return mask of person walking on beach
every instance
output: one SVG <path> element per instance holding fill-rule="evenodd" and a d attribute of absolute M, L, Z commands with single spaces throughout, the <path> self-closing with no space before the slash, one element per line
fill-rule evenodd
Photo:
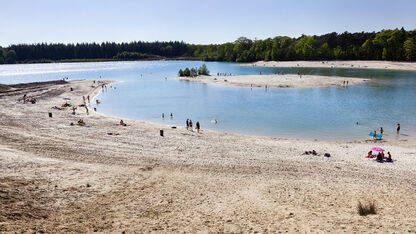
<path fill-rule="evenodd" d="M 198 120 L 196 123 L 196 130 L 198 134 L 200 129 L 200 124 Z"/>
<path fill-rule="evenodd" d="M 189 127 L 192 132 L 193 130 L 193 125 L 192 120 L 189 120 Z"/>
<path fill-rule="evenodd" d="M 189 127 L 189 119 L 187 119 L 186 122 L 186 128 L 188 131 Z"/>
<path fill-rule="evenodd" d="M 397 134 L 399 134 L 400 130 L 400 124 L 398 122 L 397 127 Z"/>
<path fill-rule="evenodd" d="M 88 94 L 87 98 L 89 103 L 90 103 L 90 96 Z"/>

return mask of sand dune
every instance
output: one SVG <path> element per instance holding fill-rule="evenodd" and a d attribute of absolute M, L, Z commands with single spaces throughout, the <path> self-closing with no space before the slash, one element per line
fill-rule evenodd
<path fill-rule="evenodd" d="M 263 137 L 205 131 L 199 134 L 181 128 L 173 129 L 168 126 L 130 120 L 125 120 L 127 127 L 118 126 L 120 119 L 106 116 L 91 111 L 87 117 L 85 108 L 79 107 L 74 116 L 70 109 L 52 110 L 52 106 L 60 106 L 65 100 L 74 105 L 82 104 L 82 95 L 93 96 L 100 91 L 100 84 L 93 84 L 89 81 L 28 86 L 0 94 L 0 232 L 31 231 L 52 233 L 59 232 L 185 232 L 189 233 L 206 232 L 321 232 L 416 232 L 416 226 L 416 149 L 412 141 L 382 142 L 376 144 L 391 151 L 396 163 L 379 163 L 363 158 L 374 142 L 323 142 Z M 373 201 L 377 202 L 377 214 L 363 217 L 357 214 L 356 207 L 358 201 Z M 24 94 L 38 98 L 37 104 L 22 104 L 15 101 Z M 321 153 L 330 152 L 332 157 L 302 155 L 303 151 L 313 149 Z M 75 123 L 82 118 L 89 127 L 71 126 L 71 122 Z M 159 137 L 159 129 L 164 129 L 165 137 Z M 47 117 L 49 112 L 53 114 L 52 118 Z"/>

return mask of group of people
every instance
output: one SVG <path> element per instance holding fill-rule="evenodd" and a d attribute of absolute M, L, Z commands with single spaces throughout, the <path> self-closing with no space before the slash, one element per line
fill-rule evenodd
<path fill-rule="evenodd" d="M 400 133 L 400 129 L 401 129 L 400 123 L 397 124 L 396 133 L 398 134 Z M 378 131 L 374 130 L 373 135 L 373 139 L 377 139 L 378 138 L 377 136 L 377 132 Z M 380 127 L 380 135 L 383 136 L 384 131 L 383 127 Z M 355 123 L 358 124 L 358 123 L 359 122 Z"/>
<path fill-rule="evenodd" d="M 378 162 L 382 162 L 381 163 L 385 161 L 386 162 L 393 162 L 390 152 L 387 153 L 387 159 L 385 156 L 384 152 L 378 152 L 378 154 L 377 155 L 373 155 L 373 151 L 370 150 L 367 155 L 366 158 L 376 158 L 377 163 Z"/>
<path fill-rule="evenodd" d="M 165 117 L 164 113 L 162 113 L 161 118 L 164 119 Z M 170 117 L 172 120 L 173 116 L 173 113 L 170 113 Z"/>
<path fill-rule="evenodd" d="M 193 124 L 192 120 L 188 119 L 186 121 L 186 128 L 187 130 L 191 129 L 189 130 L 193 131 Z M 195 128 L 197 132 L 198 134 L 200 130 L 200 124 L 198 120 L 195 125 Z"/>
<path fill-rule="evenodd" d="M 232 74 L 231 73 L 227 74 L 229 73 L 217 73 L 217 76 L 232 76 Z"/>
<path fill-rule="evenodd" d="M 306 151 L 302 154 L 304 155 L 308 155 L 319 156 L 321 155 L 319 154 L 314 150 L 310 151 Z M 328 158 L 332 156 L 328 153 L 324 153 L 323 155 L 324 157 L 328 157 Z"/>
<path fill-rule="evenodd" d="M 348 87 L 349 83 L 349 81 L 343 81 L 343 86 Z"/>
<path fill-rule="evenodd" d="M 36 104 L 37 100 L 35 97 L 28 97 L 27 94 L 24 94 L 22 100 L 20 100 L 24 103 L 23 104 L 29 103 Z"/>

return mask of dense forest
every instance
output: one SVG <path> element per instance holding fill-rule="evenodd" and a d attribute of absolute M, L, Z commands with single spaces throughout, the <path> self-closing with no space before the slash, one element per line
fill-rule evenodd
<path fill-rule="evenodd" d="M 345 32 L 341 34 L 331 33 L 319 36 L 311 36 L 303 35 L 297 39 L 285 36 L 279 36 L 262 40 L 253 40 L 242 37 L 233 42 L 221 44 L 201 45 L 187 44 L 183 42 L 146 42 L 138 41 L 127 43 L 115 43 L 107 42 L 103 43 L 51 44 L 44 43 L 38 44 L 24 44 L 12 45 L 6 48 L 0 48 L 0 63 L 21 63 L 67 61 L 127 60 L 174 58 L 182 57 L 199 59 L 209 61 L 249 62 L 263 60 L 287 61 L 292 60 L 379 60 L 402 61 L 416 61 L 416 30 L 408 31 L 403 29 L 385 30 L 378 32 L 368 32 L 353 33 Z"/>

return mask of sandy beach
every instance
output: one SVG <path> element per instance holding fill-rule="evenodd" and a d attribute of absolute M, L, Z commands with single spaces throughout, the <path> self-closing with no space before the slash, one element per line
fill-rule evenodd
<path fill-rule="evenodd" d="M 345 86 L 348 80 L 348 85 L 354 85 L 359 84 L 370 81 L 370 79 L 355 78 L 347 77 L 324 76 L 310 75 L 295 75 L 291 74 L 279 75 L 275 75 L 248 75 L 226 76 L 207 76 L 185 77 L 178 77 L 179 80 L 195 81 L 204 83 L 213 84 L 232 86 L 255 87 L 281 88 L 304 88 L 317 87 L 340 86 Z"/>
<path fill-rule="evenodd" d="M 78 106 L 83 103 L 82 96 L 94 96 L 100 92 L 102 83 L 94 83 L 90 81 L 72 81 L 18 85 L 8 89 L 3 87 L 0 96 L 0 232 L 37 232 L 60 233 L 108 232 L 145 233 L 153 232 L 168 233 L 176 232 L 193 233 L 271 233 L 281 232 L 300 233 L 321 232 L 354 233 L 393 233 L 416 232 L 416 149 L 413 141 L 407 140 L 376 142 L 371 141 L 353 142 L 331 142 L 273 138 L 206 131 L 196 133 L 179 126 L 175 129 L 168 126 L 124 119 L 127 126 L 119 126 L 120 118 L 105 116 L 90 110 L 88 115 L 83 107 Z M 395 163 L 378 163 L 365 157 L 372 146 L 379 146 L 392 153 Z M 376 201 L 377 215 L 359 216 L 356 207 L 359 202 Z M 54 105 L 59 107 L 66 102 L 77 106 L 76 115 L 72 114 L 71 108 L 51 109 Z M 330 153 L 332 157 L 301 155 L 305 150 L 316 150 L 319 154 Z M 16 102 L 24 95 L 37 98 L 36 104 Z M 78 119 L 83 119 L 87 126 L 76 126 Z M 159 135 L 159 129 L 164 129 L 164 138 Z M 231 84 L 233 77 L 227 77 Z"/>
<path fill-rule="evenodd" d="M 301 67 L 320 68 L 353 68 L 358 69 L 356 68 L 367 69 L 378 69 L 399 70 L 403 70 L 416 71 L 416 62 L 403 62 L 381 61 L 279 61 L 281 62 L 275 61 L 268 61 L 270 62 L 263 61 L 259 61 L 254 63 L 243 64 L 242 66 L 248 66 L 281 67 L 296 67 L 303 68 Z"/>

